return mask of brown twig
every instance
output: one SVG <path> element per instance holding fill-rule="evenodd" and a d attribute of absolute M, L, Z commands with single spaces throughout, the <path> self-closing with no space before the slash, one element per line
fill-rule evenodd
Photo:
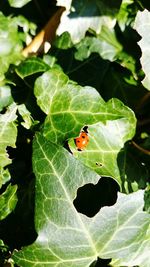
<path fill-rule="evenodd" d="M 131 142 L 133 145 L 133 146 L 143 153 L 147 155 L 150 155 L 150 151 L 143 148 L 133 141 Z"/>
<path fill-rule="evenodd" d="M 32 41 L 22 52 L 22 54 L 26 57 L 30 55 L 39 54 L 44 52 L 45 45 L 47 42 L 50 46 L 51 45 L 55 37 L 56 32 L 58 25 L 59 25 L 61 16 L 65 9 L 64 7 L 58 7 L 57 11 L 55 13 L 50 19 L 43 29 L 38 33 Z"/>

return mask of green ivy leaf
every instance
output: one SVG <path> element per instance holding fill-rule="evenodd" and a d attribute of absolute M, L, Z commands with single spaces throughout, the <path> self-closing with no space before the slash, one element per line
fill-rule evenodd
<path fill-rule="evenodd" d="M 121 185 L 122 189 L 122 192 L 130 193 L 134 191 L 136 191 L 140 189 L 146 188 L 146 186 L 148 178 L 148 174 L 147 167 L 143 163 L 134 150 L 132 143 L 128 143 L 118 154 L 117 161 L 120 172 L 121 181 L 122 181 Z"/>
<path fill-rule="evenodd" d="M 142 82 L 145 87 L 149 90 L 150 90 L 150 54 L 149 37 L 150 19 L 150 12 L 147 10 L 143 10 L 145 11 L 138 11 L 135 21 L 134 27 L 140 35 L 142 38 L 138 43 L 142 51 L 141 62 L 142 68 L 145 74 L 145 77 Z"/>
<path fill-rule="evenodd" d="M 148 184 L 147 188 L 146 188 L 144 197 L 145 203 L 144 209 L 149 213 L 150 213 L 150 184 Z"/>
<path fill-rule="evenodd" d="M 123 0 L 121 4 L 119 12 L 117 17 L 118 19 L 118 23 L 122 31 L 124 31 L 127 25 L 128 27 L 133 21 L 133 14 L 134 16 L 133 11 L 134 9 L 132 8 L 134 3 L 134 0 Z"/>
<path fill-rule="evenodd" d="M 47 115 L 44 125 L 44 135 L 53 142 L 63 143 L 65 141 L 69 138 L 78 136 L 80 130 L 83 126 L 93 124 L 100 121 L 105 122 L 108 120 L 114 120 L 122 118 L 127 117 L 132 126 L 131 131 L 133 133 L 135 129 L 135 118 L 133 113 L 130 109 L 123 105 L 119 100 L 115 99 L 106 103 L 105 102 L 94 88 L 87 86 L 83 87 L 76 84 L 69 80 L 67 76 L 58 70 L 52 69 L 45 73 L 36 80 L 35 85 L 34 91 L 37 98 L 38 104 Z"/>
<path fill-rule="evenodd" d="M 22 105 L 18 105 L 18 111 L 21 116 L 22 116 L 23 122 L 21 123 L 26 129 L 30 129 L 31 125 L 32 127 L 33 118 L 32 120 L 31 114 L 28 110 L 24 104 L 20 104 Z"/>
<path fill-rule="evenodd" d="M 36 194 L 35 219 L 36 229 L 38 236 L 34 244 L 24 248 L 18 252 L 14 252 L 13 257 L 16 264 L 23 267 L 38 266 L 40 267 L 45 265 L 54 267 L 58 266 L 65 267 L 71 266 L 76 267 L 88 267 L 97 257 L 106 258 L 111 258 L 118 263 L 114 266 L 139 265 L 146 267 L 149 261 L 148 250 L 150 246 L 150 241 L 147 232 L 149 225 L 150 215 L 142 211 L 144 203 L 143 196 L 143 190 L 129 195 L 119 194 L 117 202 L 114 206 L 102 208 L 100 212 L 96 214 L 92 219 L 82 214 L 77 212 L 73 204 L 78 188 L 88 183 L 97 183 L 100 177 L 94 172 L 84 166 L 63 148 L 48 141 L 39 133 L 35 138 L 33 150 L 33 165 L 36 178 Z"/>
<path fill-rule="evenodd" d="M 7 17 L 5 17 L 0 11 L 0 67 L 1 65 L 0 72 L 0 80 L 4 79 L 4 74 L 8 69 L 8 68 L 11 63 L 16 64 L 18 63 L 21 58 L 21 56 L 20 52 L 22 48 L 22 43 L 20 39 L 20 36 L 18 32 L 18 26 L 15 18 Z"/>
<path fill-rule="evenodd" d="M 28 76 L 41 72 L 45 72 L 46 71 L 50 68 L 42 59 L 34 57 L 30 58 L 25 59 L 22 63 L 21 61 L 20 65 L 16 68 L 16 73 L 23 79 Z"/>
<path fill-rule="evenodd" d="M 83 60 L 87 58 L 92 54 L 90 53 L 98 53 L 103 59 L 107 59 L 111 61 L 115 60 L 116 57 L 118 53 L 122 50 L 122 46 L 121 45 L 116 38 L 114 29 L 109 29 L 108 27 L 104 26 L 103 26 L 101 30 L 101 33 L 96 37 L 85 37 L 80 43 L 76 45 L 77 52 L 75 54 L 75 58 L 78 60 Z"/>
<path fill-rule="evenodd" d="M 60 35 L 62 36 L 57 36 L 54 42 L 54 46 L 61 49 L 67 49 L 73 47 L 73 45 L 70 34 L 67 32 L 65 32 Z"/>
<path fill-rule="evenodd" d="M 2 111 L 4 107 L 6 107 L 12 103 L 13 101 L 12 95 L 11 94 L 11 90 L 9 86 L 5 85 L 3 86 L 1 86 L 0 89 L 0 111 Z"/>
<path fill-rule="evenodd" d="M 2 185 L 9 181 L 11 177 L 8 169 L 0 168 L 0 189 Z"/>
<path fill-rule="evenodd" d="M 0 246 L 2 250 L 3 251 L 7 251 L 7 247 L 4 243 L 2 239 L 0 239 Z"/>
<path fill-rule="evenodd" d="M 0 196 L 0 220 L 2 220 L 11 213 L 14 209 L 16 205 L 17 201 L 17 197 L 16 193 L 17 189 L 17 185 L 12 185 L 14 186 L 9 185 L 6 189 L 4 193 L 1 195 Z"/>
<path fill-rule="evenodd" d="M 9 4 L 13 7 L 18 8 L 20 8 L 25 5 L 32 0 L 8 0 Z"/>
<path fill-rule="evenodd" d="M 15 147 L 15 145 L 17 134 L 17 127 L 15 123 L 16 117 L 17 106 L 14 104 L 12 104 L 9 108 L 5 114 L 0 114 L 0 169 L 11 163 L 11 161 L 8 157 L 7 150 L 6 152 L 7 146 Z M 1 180 L 0 183 L 1 185 Z"/>
<path fill-rule="evenodd" d="M 81 41 L 85 36 L 85 34 L 89 29 L 94 31 L 98 34 L 100 33 L 102 25 L 107 25 L 109 29 L 113 28 L 116 22 L 115 16 L 117 13 L 119 9 L 121 2 L 122 1 L 117 1 L 117 3 L 111 1 L 105 1 L 105 2 L 101 0 L 97 1 L 98 0 L 91 0 L 89 1 L 85 0 L 81 2 L 75 0 L 71 2 L 68 2 L 72 5 L 71 6 L 67 6 L 67 11 L 63 13 L 60 25 L 59 26 L 57 31 L 58 35 L 60 35 L 65 32 L 69 32 L 73 43 L 77 43 Z M 62 4 L 60 0 L 58 4 Z"/>
<path fill-rule="evenodd" d="M 52 100 L 54 95 L 56 94 L 57 90 L 62 88 L 67 84 L 68 84 L 69 79 L 68 78 L 63 72 L 55 69 L 51 69 L 53 70 L 48 71 L 38 78 L 35 83 L 34 93 L 37 98 L 37 102 L 41 109 L 47 114 L 50 112 L 50 104 Z"/>
<path fill-rule="evenodd" d="M 131 259 L 130 256 L 130 252 L 126 260 L 125 261 L 124 256 L 122 256 L 123 251 L 121 251 L 120 256 L 123 258 L 121 259 L 116 259 L 112 261 L 113 266 L 117 267 L 124 266 L 134 266 L 145 267 L 149 267 L 149 258 L 150 242 L 150 224 L 147 229 L 146 234 L 144 237 L 145 240 L 138 246 L 136 251 L 132 254 Z M 136 242 L 138 243 L 138 235 L 137 238 Z M 141 227 L 139 226 L 141 225 L 137 226 L 135 227 Z M 141 230 L 141 234 L 142 236 L 142 232 Z M 136 252 L 137 250 L 137 254 Z M 133 259 L 132 257 L 133 255 Z M 130 248 L 129 249 L 130 251 Z"/>
<path fill-rule="evenodd" d="M 132 119 L 130 122 L 128 117 L 120 119 L 114 121 L 108 120 L 105 124 L 100 122 L 92 125 L 88 127 L 89 142 L 86 148 L 82 151 L 78 151 L 73 140 L 69 141 L 70 148 L 74 156 L 91 168 L 99 174 L 105 176 L 110 176 L 114 178 L 119 184 L 121 189 L 125 187 L 123 180 L 122 182 L 121 171 L 120 166 L 118 160 L 118 155 L 121 150 L 124 146 L 125 142 L 133 137 L 135 129 L 131 129 Z"/>

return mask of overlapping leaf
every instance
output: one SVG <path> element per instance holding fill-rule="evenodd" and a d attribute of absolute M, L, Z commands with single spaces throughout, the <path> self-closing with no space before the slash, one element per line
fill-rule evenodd
<path fill-rule="evenodd" d="M 9 0 L 9 4 L 13 7 L 18 8 L 20 8 L 32 0 Z"/>
<path fill-rule="evenodd" d="M 81 60 L 85 59 L 89 57 L 91 53 L 98 53 L 103 59 L 107 59 L 111 61 L 115 60 L 116 57 L 118 53 L 122 50 L 122 46 L 121 45 L 116 38 L 115 34 L 114 29 L 110 29 L 105 26 L 106 27 L 103 26 L 101 30 L 101 33 L 96 37 L 85 37 L 80 43 L 76 45 L 77 51 L 75 54 L 76 59 Z"/>
<path fill-rule="evenodd" d="M 21 123 L 26 129 L 30 129 L 32 125 L 33 120 L 31 114 L 28 110 L 24 104 L 20 105 L 18 105 L 18 111 L 21 116 L 22 116 L 23 122 Z"/>
<path fill-rule="evenodd" d="M 132 5 L 133 7 L 134 0 L 123 0 L 121 4 L 119 12 L 117 18 L 118 19 L 118 23 L 122 31 L 124 31 L 126 27 L 126 26 L 130 25 L 133 20 L 133 10 Z"/>
<path fill-rule="evenodd" d="M 9 214 L 10 214 L 15 207 L 17 202 L 17 197 L 16 193 L 17 189 L 17 185 L 11 186 L 10 184 L 2 195 L 0 195 L 0 220 L 2 220 Z"/>
<path fill-rule="evenodd" d="M 134 134 L 134 129 L 130 130 L 131 124 L 127 118 L 124 118 L 113 121 L 107 121 L 106 124 L 100 123 L 95 124 L 88 127 L 89 142 L 86 148 L 82 151 L 77 151 L 73 140 L 69 142 L 70 147 L 75 157 L 82 161 L 86 165 L 94 170 L 101 175 L 110 176 L 115 178 L 118 182 L 121 188 L 124 188 L 124 184 L 122 180 L 120 167 L 118 157 L 119 152 L 123 148 L 124 144 L 127 140 L 131 139 Z"/>
<path fill-rule="evenodd" d="M 20 59 L 20 52 L 22 48 L 22 42 L 20 38 L 20 36 L 18 32 L 18 27 L 17 22 L 15 18 L 7 17 L 5 17 L 1 12 L 0 15 L 0 63 L 1 67 L 0 72 L 0 77 L 1 81 L 4 77 L 4 73 L 8 70 L 8 68 L 11 63 L 16 64 Z"/>
<path fill-rule="evenodd" d="M 73 201 L 76 195 L 77 189 L 87 183 L 97 183 L 100 177 L 95 173 L 86 168 L 69 153 L 59 146 L 55 145 L 43 138 L 41 134 L 36 135 L 33 151 L 33 161 L 34 171 L 36 175 L 36 199 L 35 220 L 38 237 L 34 244 L 23 249 L 19 252 L 14 252 L 13 259 L 20 266 L 25 267 L 36 266 L 69 267 L 88 267 L 98 256 L 102 258 L 111 258 L 118 263 L 114 266 L 127 265 L 140 265 L 146 267 L 149 261 L 147 251 L 149 247 L 149 236 L 147 236 L 147 232 L 149 225 L 149 215 L 142 211 L 143 205 L 143 192 L 139 191 L 130 195 L 119 194 L 117 203 L 112 207 L 104 207 L 94 218 L 89 218 L 84 215 L 78 213 L 73 205 Z"/>
<path fill-rule="evenodd" d="M 39 72 L 43 72 L 48 70 L 49 68 L 49 67 L 42 59 L 34 57 L 30 58 L 28 58 L 22 62 L 21 63 L 16 69 L 16 72 L 22 79 L 26 77 Z"/>
<path fill-rule="evenodd" d="M 0 89 L 0 111 L 2 111 L 4 107 L 6 107 L 13 102 L 13 101 L 10 88 L 9 86 L 5 85 L 6 86 L 1 86 Z"/>
<path fill-rule="evenodd" d="M 150 89 L 150 41 L 149 43 L 150 37 L 150 30 L 149 32 L 150 26 L 150 12 L 147 10 L 143 10 L 145 11 L 138 11 L 138 14 L 137 14 L 134 27 L 140 35 L 142 39 L 138 42 L 139 45 L 142 51 L 141 62 L 142 68 L 145 74 L 145 78 L 143 80 L 143 84 L 149 91 Z"/>
<path fill-rule="evenodd" d="M 69 138 L 78 136 L 80 130 L 83 126 L 92 124 L 96 123 L 100 121 L 105 122 L 108 120 L 114 120 L 122 118 L 128 118 L 128 121 L 132 127 L 130 131 L 131 132 L 130 136 L 132 136 L 135 129 L 135 119 L 134 115 L 130 109 L 123 105 L 123 103 L 116 99 L 107 103 L 103 100 L 99 94 L 94 88 L 86 86 L 84 87 L 78 85 L 69 80 L 67 76 L 60 71 L 59 70 L 51 69 L 36 80 L 34 89 L 38 104 L 45 113 L 48 114 L 44 124 L 44 135 L 53 142 L 62 143 Z"/>
<path fill-rule="evenodd" d="M 8 157 L 7 150 L 6 152 L 7 146 L 15 147 L 15 145 L 17 134 L 17 127 L 15 123 L 16 118 L 16 114 L 17 106 L 14 104 L 12 104 L 9 108 L 5 114 L 1 114 L 0 117 L 0 169 L 11 163 L 11 161 Z M 0 180 L 0 185 L 4 182 Z"/>
<path fill-rule="evenodd" d="M 9 181 L 11 177 L 8 169 L 0 168 L 0 189 L 3 183 L 4 184 Z"/>
<path fill-rule="evenodd" d="M 90 0 L 90 1 L 85 0 L 81 2 L 75 0 L 71 2 L 70 10 L 65 11 L 62 17 L 61 22 L 58 28 L 58 35 L 59 35 L 65 32 L 69 32 L 71 36 L 73 43 L 77 43 L 78 42 L 84 37 L 86 32 L 90 29 L 96 32 L 97 34 L 100 33 L 102 25 L 106 24 L 109 28 L 113 28 L 116 22 L 115 17 L 116 14 L 119 9 L 121 1 L 117 1 L 117 3 L 110 1 L 105 2 L 101 0 L 99 1 L 95 0 L 95 1 Z M 63 6 L 63 4 L 62 0 L 61 2 L 60 0 L 58 4 L 62 4 Z M 66 7 L 69 9 L 69 6 Z"/>
<path fill-rule="evenodd" d="M 15 147 L 16 136 L 17 134 L 17 130 L 15 122 L 14 122 L 16 118 L 16 110 L 17 108 L 15 104 L 13 104 L 8 110 L 5 114 L 1 114 L 0 117 L 0 144 L 1 150 L 0 148 L 1 153 L 0 154 L 0 158 L 1 166 L 3 167 L 10 163 L 10 160 L 7 158 L 6 147 L 9 146 Z"/>

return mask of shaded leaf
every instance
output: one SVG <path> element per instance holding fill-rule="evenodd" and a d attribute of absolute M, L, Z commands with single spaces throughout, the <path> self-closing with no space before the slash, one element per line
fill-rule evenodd
<path fill-rule="evenodd" d="M 129 195 L 119 194 L 117 202 L 114 206 L 101 208 L 101 211 L 92 218 L 89 218 L 84 215 L 77 212 L 73 204 L 77 189 L 87 183 L 97 183 L 99 179 L 98 175 L 84 166 L 65 150 L 59 146 L 53 144 L 45 139 L 39 133 L 34 143 L 33 164 L 36 177 L 36 201 L 35 220 L 38 237 L 34 244 L 25 248 L 18 252 L 14 252 L 13 258 L 17 264 L 24 267 L 37 266 L 42 266 L 46 264 L 53 267 L 60 266 L 66 267 L 70 266 L 79 267 L 87 267 L 99 257 L 104 258 L 112 258 L 117 261 L 118 260 L 120 265 L 139 265 L 146 266 L 149 260 L 149 255 L 145 253 L 149 247 L 149 238 L 146 234 L 149 224 L 150 215 L 142 211 L 144 203 L 143 198 L 143 192 L 139 191 Z M 144 249 L 145 243 L 147 247 Z M 115 266 L 119 266 L 117 263 Z"/>
<path fill-rule="evenodd" d="M 137 105 L 138 105 L 140 100 L 144 95 L 146 93 L 146 89 L 142 86 L 142 84 L 135 80 L 131 74 L 126 69 L 122 67 L 118 69 L 118 66 L 112 66 L 110 65 L 105 74 L 101 83 L 100 89 L 99 90 L 104 99 L 107 100 L 113 97 L 115 97 L 121 100 L 124 104 L 128 106 L 134 110 L 136 110 Z M 133 64 L 134 66 L 134 61 Z"/>
<path fill-rule="evenodd" d="M 8 246 L 5 245 L 2 239 L 0 239 L 0 265 L 3 266 L 4 266 L 4 260 L 7 256 L 8 254 Z"/>
<path fill-rule="evenodd" d="M 36 73 L 43 72 L 47 71 L 49 68 L 49 67 L 42 59 L 34 57 L 30 57 L 32 58 L 28 58 L 22 62 L 20 64 L 16 69 L 16 72 L 22 79 L 28 76 L 32 75 Z"/>
<path fill-rule="evenodd" d="M 121 150 L 119 154 L 117 159 L 118 165 L 120 171 L 120 175 L 122 183 L 121 185 L 122 187 L 122 191 L 128 193 L 130 193 L 137 190 L 146 188 L 147 181 L 149 176 L 147 168 L 139 158 L 137 151 L 133 150 L 132 145 L 133 144 L 128 144 L 123 148 L 125 149 Z"/>
<path fill-rule="evenodd" d="M 17 189 L 17 185 L 12 185 L 14 186 L 9 185 L 6 189 L 4 193 L 1 195 L 0 196 L 0 220 L 2 220 L 11 213 L 14 209 L 16 205 L 17 201 L 17 197 L 16 193 Z"/>

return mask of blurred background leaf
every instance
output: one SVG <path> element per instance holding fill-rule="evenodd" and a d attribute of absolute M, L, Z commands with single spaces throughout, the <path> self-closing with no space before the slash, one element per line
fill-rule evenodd
<path fill-rule="evenodd" d="M 20 8 L 32 0 L 9 0 L 9 4 L 13 7 L 18 8 Z"/>

